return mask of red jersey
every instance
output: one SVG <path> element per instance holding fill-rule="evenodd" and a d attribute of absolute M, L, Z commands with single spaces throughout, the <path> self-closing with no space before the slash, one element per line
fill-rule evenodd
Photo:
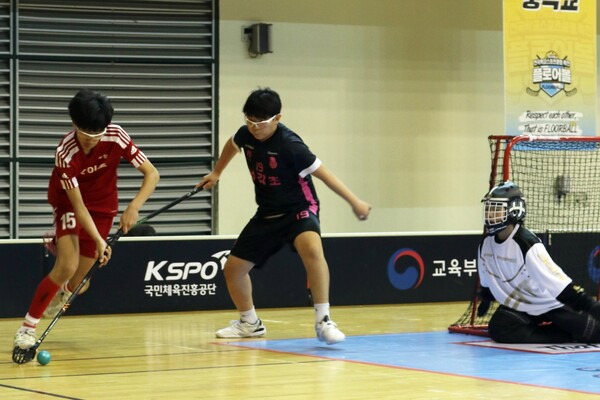
<path fill-rule="evenodd" d="M 122 157 L 128 161 L 137 168 L 147 159 L 143 152 L 137 148 L 130 137 L 119 125 L 109 124 L 106 133 L 92 150 L 86 155 L 76 138 L 76 130 L 69 132 L 60 142 L 57 148 L 55 158 L 55 165 L 50 179 L 48 193 L 48 201 L 54 207 L 72 207 L 65 190 L 79 187 L 84 203 L 89 211 L 116 215 L 118 210 L 117 179 L 117 168 Z"/>

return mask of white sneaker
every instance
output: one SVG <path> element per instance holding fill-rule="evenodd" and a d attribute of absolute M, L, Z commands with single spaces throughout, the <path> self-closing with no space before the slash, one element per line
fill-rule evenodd
<path fill-rule="evenodd" d="M 232 321 L 230 326 L 219 330 L 215 333 L 217 338 L 240 338 L 261 337 L 265 335 L 267 331 L 265 326 L 264 326 L 259 318 L 256 323 L 252 324 L 238 320 Z"/>
<path fill-rule="evenodd" d="M 66 291 L 63 285 L 55 295 L 44 312 L 43 313 L 43 318 L 53 318 L 64 305 L 67 301 L 71 294 L 71 292 Z"/>
<path fill-rule="evenodd" d="M 329 316 L 325 316 L 323 320 L 315 325 L 315 329 L 317 337 L 319 341 L 324 342 L 329 345 L 335 344 L 344 340 L 345 340 L 345 334 L 339 330 L 334 322 L 330 320 Z"/>
<path fill-rule="evenodd" d="M 37 340 L 35 333 L 35 329 L 26 327 L 22 327 L 18 329 L 15 335 L 14 342 L 14 346 L 24 350 L 26 350 L 34 346 Z"/>

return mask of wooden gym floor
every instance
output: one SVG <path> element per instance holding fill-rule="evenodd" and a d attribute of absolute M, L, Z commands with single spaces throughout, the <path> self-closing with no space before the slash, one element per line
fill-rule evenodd
<path fill-rule="evenodd" d="M 22 365 L 12 364 L 11 357 L 13 335 L 20 323 L 20 319 L 0 319 L 0 399 L 355 399 L 553 399 L 581 399 L 600 398 L 600 380 L 593 371 L 600 370 L 600 356 L 590 353 L 598 362 L 589 357 L 577 359 L 575 355 L 543 355 L 545 364 L 556 363 L 551 375 L 536 363 L 535 355 L 509 350 L 485 349 L 453 343 L 484 339 L 478 337 L 445 333 L 448 326 L 466 310 L 467 303 L 440 303 L 436 304 L 336 307 L 332 308 L 332 317 L 349 337 L 345 342 L 334 346 L 325 346 L 314 339 L 313 311 L 308 308 L 258 310 L 268 330 L 266 338 L 234 342 L 215 338 L 213 332 L 237 317 L 234 311 L 111 315 L 101 316 L 64 316 L 41 345 L 53 355 L 51 363 L 43 367 L 35 361 Z M 510 375 L 519 366 L 521 378 Z M 547 376 L 547 380 L 537 381 L 538 376 Z M 583 382 L 589 386 L 571 386 Z M 37 333 L 46 329 L 43 323 Z M 578 360 L 572 366 L 569 360 Z"/>

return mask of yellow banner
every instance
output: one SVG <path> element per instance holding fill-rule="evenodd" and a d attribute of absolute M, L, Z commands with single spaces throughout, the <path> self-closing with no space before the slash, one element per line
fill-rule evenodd
<path fill-rule="evenodd" d="M 596 0 L 504 0 L 504 62 L 506 134 L 511 135 L 529 134 L 534 135 L 596 135 Z"/>

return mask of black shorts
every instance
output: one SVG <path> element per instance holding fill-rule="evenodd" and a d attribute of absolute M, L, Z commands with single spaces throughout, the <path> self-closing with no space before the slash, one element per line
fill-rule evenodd
<path fill-rule="evenodd" d="M 242 259 L 253 262 L 259 268 L 268 258 L 279 250 L 286 244 L 293 246 L 293 242 L 298 235 L 307 231 L 314 231 L 320 235 L 320 222 L 318 216 L 307 210 L 296 213 L 285 214 L 281 217 L 269 218 L 254 217 L 248 223 L 242 231 L 234 244 L 231 254 Z"/>

